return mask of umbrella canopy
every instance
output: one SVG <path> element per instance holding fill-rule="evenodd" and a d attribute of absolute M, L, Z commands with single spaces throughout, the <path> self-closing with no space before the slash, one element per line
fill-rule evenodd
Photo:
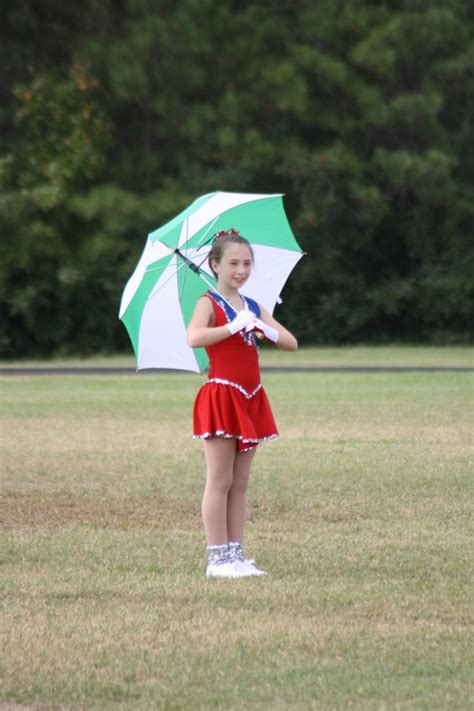
<path fill-rule="evenodd" d="M 293 235 L 284 211 L 281 194 L 269 195 L 215 192 L 199 198 L 171 221 L 149 234 L 144 251 L 123 293 L 119 316 L 128 331 L 137 358 L 137 369 L 168 368 L 202 372 L 208 365 L 207 353 L 201 348 L 192 349 L 186 343 L 186 331 L 198 297 L 217 283 L 206 261 L 213 236 L 217 231 L 235 228 L 251 243 L 255 258 L 251 275 L 244 287 L 244 292 L 261 303 L 271 314 L 290 272 L 303 254 Z"/>

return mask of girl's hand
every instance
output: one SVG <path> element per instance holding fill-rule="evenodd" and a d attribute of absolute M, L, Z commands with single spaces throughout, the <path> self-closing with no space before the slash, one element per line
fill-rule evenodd
<path fill-rule="evenodd" d="M 259 318 L 253 318 L 252 329 L 254 330 L 261 331 L 266 339 L 274 343 L 278 343 L 279 335 L 278 330 L 265 323 Z"/>
<path fill-rule="evenodd" d="M 288 351 L 296 351 L 298 347 L 298 342 L 291 332 L 285 328 L 260 304 L 260 319 L 258 319 L 260 326 L 256 328 L 261 331 L 267 339 L 273 342 L 280 349 Z"/>
<path fill-rule="evenodd" d="M 253 323 L 255 320 L 255 316 L 249 309 L 244 309 L 239 311 L 236 317 L 230 322 L 224 325 L 232 335 L 244 329 L 249 330 L 253 329 Z M 246 329 L 249 325 L 250 329 Z"/>

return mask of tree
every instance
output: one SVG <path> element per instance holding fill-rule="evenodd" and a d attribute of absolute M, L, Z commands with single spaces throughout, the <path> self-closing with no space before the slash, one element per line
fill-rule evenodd
<path fill-rule="evenodd" d="M 298 265 L 284 293 L 285 302 L 278 313 L 305 342 L 406 340 L 465 341 L 472 302 L 472 208 L 473 158 L 472 134 L 474 8 L 460 0 L 402 0 L 391 4 L 359 0 L 304 2 L 185 0 L 122 0 L 88 0 L 85 8 L 22 0 L 7 11 L 0 76 L 11 91 L 3 91 L 0 187 L 3 235 L 10 235 L 1 248 L 0 291 L 5 308 L 0 345 L 6 355 L 126 348 L 126 335 L 116 320 L 120 293 L 144 245 L 146 235 L 201 194 L 218 189 L 254 192 L 283 192 L 290 220 L 308 256 Z"/>
<path fill-rule="evenodd" d="M 309 84 L 312 101 L 311 114 L 320 125 L 303 146 L 297 144 L 287 156 L 283 167 L 299 196 L 296 224 L 307 250 L 314 257 L 305 264 L 301 287 L 293 296 L 289 313 L 303 314 L 305 334 L 312 340 L 459 340 L 465 338 L 473 294 L 468 272 L 472 265 L 472 204 L 466 198 L 472 182 L 469 105 L 473 98 L 472 11 L 460 3 L 402 3 L 396 12 L 378 3 L 320 3 L 302 15 L 299 33 L 303 42 L 293 45 L 294 56 Z M 316 307 L 311 315 L 304 306 L 310 297 Z"/>

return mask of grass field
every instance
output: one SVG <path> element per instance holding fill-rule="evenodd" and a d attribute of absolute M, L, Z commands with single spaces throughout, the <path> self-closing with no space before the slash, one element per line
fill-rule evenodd
<path fill-rule="evenodd" d="M 379 367 L 390 366 L 401 367 L 405 366 L 418 367 L 474 367 L 474 351 L 471 347 L 459 346 L 442 347 L 410 346 L 384 346 L 302 347 L 296 352 L 285 353 L 265 344 L 261 351 L 260 358 L 262 366 L 276 366 L 319 367 L 370 366 Z M 112 356 L 98 356 L 79 358 L 67 357 L 44 360 L 40 359 L 16 361 L 6 360 L 0 361 L 0 366 L 69 367 L 135 367 L 135 360 L 132 354 L 122 355 Z"/>
<path fill-rule="evenodd" d="M 190 440 L 192 401 L 202 379 L 192 375 L 24 377 L 1 378 L 1 445 L 3 500 L 1 643 L 2 653 L 1 708 L 42 709 L 465 709 L 472 708 L 472 508 L 472 374 L 465 373 L 345 374 L 269 374 L 264 379 L 281 433 L 280 439 L 259 448 L 250 490 L 247 550 L 270 573 L 264 578 L 209 580 L 204 577 L 205 549 L 199 512 L 205 470 L 200 443 Z"/>

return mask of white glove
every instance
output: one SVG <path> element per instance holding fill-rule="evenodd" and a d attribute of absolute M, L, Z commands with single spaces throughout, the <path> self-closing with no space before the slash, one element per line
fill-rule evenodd
<path fill-rule="evenodd" d="M 255 316 L 251 311 L 247 309 L 243 309 L 237 313 L 237 316 L 230 322 L 225 325 L 232 335 L 244 329 L 255 320 Z"/>
<path fill-rule="evenodd" d="M 278 331 L 274 328 L 265 323 L 260 319 L 254 317 L 253 324 L 253 328 L 258 331 L 262 332 L 266 339 L 274 343 L 277 343 L 279 336 Z"/>

